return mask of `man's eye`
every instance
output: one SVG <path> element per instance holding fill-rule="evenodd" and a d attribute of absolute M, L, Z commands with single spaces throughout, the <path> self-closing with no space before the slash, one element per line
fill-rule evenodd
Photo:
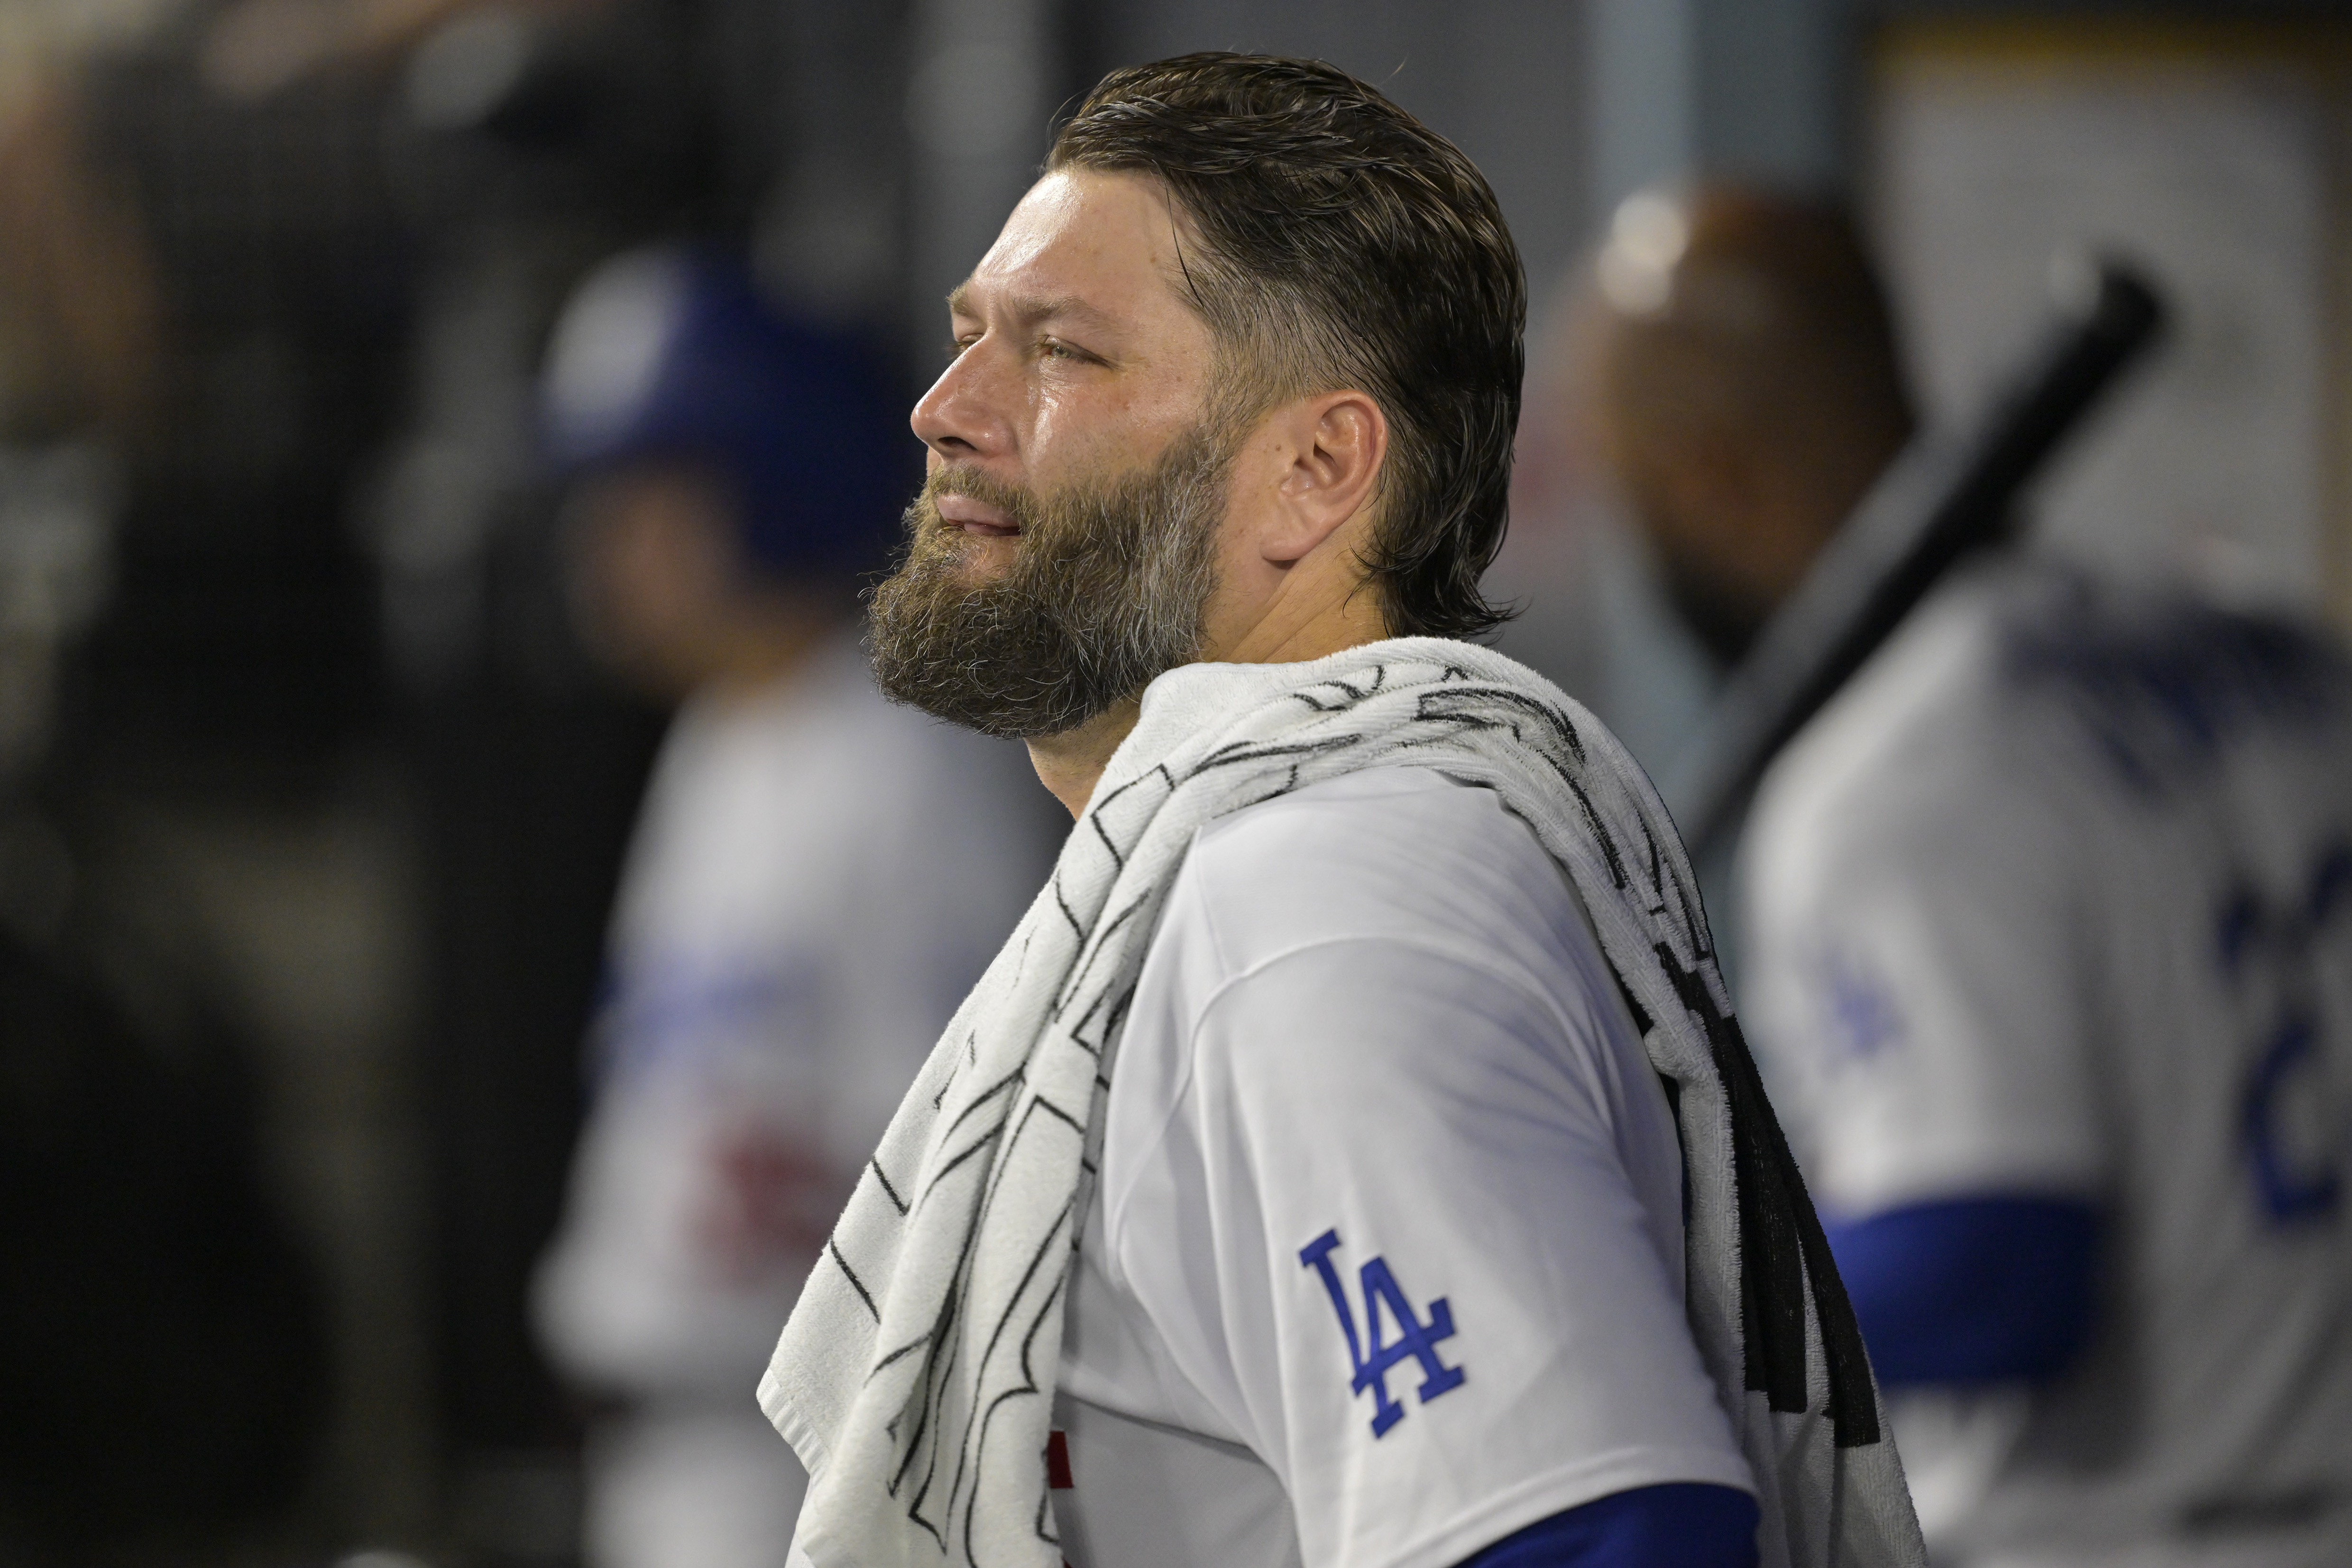
<path fill-rule="evenodd" d="M 947 360 L 953 361 L 978 340 L 976 337 L 965 337 L 951 340 L 944 346 L 943 354 Z"/>

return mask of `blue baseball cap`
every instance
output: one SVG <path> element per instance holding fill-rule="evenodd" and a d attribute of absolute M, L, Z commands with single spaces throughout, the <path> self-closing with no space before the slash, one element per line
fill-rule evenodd
<path fill-rule="evenodd" d="M 766 301 L 741 261 L 707 246 L 667 246 L 626 252 L 600 265 L 573 293 L 556 327 L 542 382 L 542 431 L 551 457 L 568 476 L 654 461 L 688 461 L 712 469 L 735 490 L 745 553 L 757 567 L 780 575 L 852 576 L 883 565 L 905 506 L 920 481 L 919 450 L 907 433 L 906 415 L 871 345 L 851 335 L 789 320 Z"/>

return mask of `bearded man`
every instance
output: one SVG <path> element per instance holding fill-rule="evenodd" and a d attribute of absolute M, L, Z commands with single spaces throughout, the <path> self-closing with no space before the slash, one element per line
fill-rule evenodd
<path fill-rule="evenodd" d="M 1460 152 L 1362 84 L 1319 64 L 1219 53 L 1114 72 L 1059 133 L 1043 176 L 950 303 L 957 355 L 913 415 L 931 465 L 903 566 L 874 601 L 875 664 L 887 693 L 947 719 L 1027 741 L 1042 780 L 1079 820 L 1050 882 L 940 1041 L 875 1156 L 779 1344 L 761 1400 L 814 1475 L 793 1550 L 814 1564 L 1264 1565 L 1920 1563 L 1924 1559 L 1850 1310 L 1728 1010 L 1684 857 L 1647 782 L 1591 716 L 1530 673 L 1463 640 L 1499 620 L 1476 586 L 1500 537 L 1522 362 L 1523 275 L 1490 189 Z"/>

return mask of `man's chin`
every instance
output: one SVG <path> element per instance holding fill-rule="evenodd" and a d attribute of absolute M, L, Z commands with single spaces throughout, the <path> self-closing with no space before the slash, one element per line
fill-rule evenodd
<path fill-rule="evenodd" d="M 1018 556 L 1021 541 L 1019 535 L 1008 536 L 966 536 L 952 550 L 952 571 L 959 580 L 974 587 L 1001 580 L 1010 570 Z"/>
<path fill-rule="evenodd" d="M 990 537 L 943 531 L 926 545 L 910 564 L 910 569 L 929 576 L 946 579 L 965 589 L 977 589 L 1001 580 L 1013 568 L 1022 541 L 1018 535 Z"/>

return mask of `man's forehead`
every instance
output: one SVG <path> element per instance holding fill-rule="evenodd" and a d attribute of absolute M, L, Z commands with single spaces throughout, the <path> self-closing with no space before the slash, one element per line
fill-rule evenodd
<path fill-rule="evenodd" d="M 985 307 L 1015 320 L 1027 322 L 1052 319 L 1093 326 L 1118 325 L 1119 317 L 1077 292 L 1049 293 L 1023 288 L 1020 284 L 982 279 L 977 273 L 949 293 L 948 303 L 952 314 L 976 317 Z"/>
<path fill-rule="evenodd" d="M 1134 317 L 1136 308 L 1173 298 L 1169 280 L 1181 267 L 1175 217 L 1161 185 L 1143 174 L 1084 170 L 1058 170 L 1045 176 L 1025 194 L 973 273 L 949 296 L 949 305 L 960 314 L 975 314 L 984 308 L 1025 318 L 1049 316 L 1107 325 Z"/>

